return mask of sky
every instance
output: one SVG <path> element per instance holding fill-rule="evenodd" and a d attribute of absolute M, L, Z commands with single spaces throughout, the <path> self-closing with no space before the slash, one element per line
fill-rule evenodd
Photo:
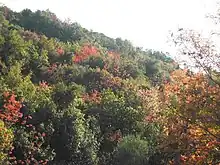
<path fill-rule="evenodd" d="M 48 9 L 56 14 L 59 18 L 64 19 L 70 18 L 73 22 L 77 22 L 87 29 L 103 33 L 106 35 L 114 38 L 119 37 L 130 40 L 135 46 L 143 47 L 143 48 L 160 50 L 168 52 L 172 52 L 174 48 L 167 44 L 169 32 L 177 30 L 179 28 L 185 28 L 194 29 L 200 31 L 202 30 L 206 32 L 210 30 L 212 27 L 211 21 L 205 18 L 206 14 L 213 12 L 215 12 L 216 6 L 216 0 L 0 0 L 0 2 L 4 4 L 13 10 L 20 11 L 25 8 L 28 8 L 34 11 L 38 9 L 43 10 Z"/>

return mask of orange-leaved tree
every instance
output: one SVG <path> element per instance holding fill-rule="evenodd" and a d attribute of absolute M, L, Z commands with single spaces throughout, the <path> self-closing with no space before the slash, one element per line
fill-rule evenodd
<path fill-rule="evenodd" d="M 167 133 L 167 138 L 169 139 L 163 147 L 170 151 L 177 153 L 173 163 L 180 163 L 181 161 L 187 164 L 200 164 L 209 163 L 213 164 L 219 161 L 220 153 L 220 93 L 220 88 L 218 84 L 211 84 L 208 78 L 204 75 L 199 73 L 195 74 L 190 73 L 188 70 L 176 70 L 171 75 L 171 82 L 164 85 L 164 100 L 167 106 L 167 124 L 165 128 Z"/>

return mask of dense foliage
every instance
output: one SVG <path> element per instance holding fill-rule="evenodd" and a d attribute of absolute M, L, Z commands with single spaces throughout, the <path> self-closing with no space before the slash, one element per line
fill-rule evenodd
<path fill-rule="evenodd" d="M 49 11 L 39 11 L 33 12 L 27 9 L 20 12 L 15 12 L 4 6 L 0 8 L 0 100 L 0 164 L 55 164 L 64 165 L 68 164 L 79 165 L 123 165 L 196 164 L 217 164 L 220 160 L 220 129 L 219 125 L 220 119 L 220 89 L 219 84 L 208 76 L 204 74 L 194 74 L 187 70 L 179 70 L 176 62 L 161 52 L 136 48 L 127 40 L 113 39 L 99 33 L 89 31 L 83 28 L 78 23 L 63 22 Z M 215 81 L 219 77 L 215 71 Z"/>

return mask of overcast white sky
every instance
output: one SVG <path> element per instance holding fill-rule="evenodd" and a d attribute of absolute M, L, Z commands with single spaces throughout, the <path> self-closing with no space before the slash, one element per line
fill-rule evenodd
<path fill-rule="evenodd" d="M 159 50 L 170 51 L 171 50 L 166 42 L 167 42 L 167 36 L 170 30 L 175 30 L 179 27 L 189 28 L 199 30 L 209 30 L 211 25 L 210 21 L 204 18 L 206 13 L 215 12 L 216 0 L 0 0 L 3 3 L 14 10 L 19 11 L 25 8 L 28 8 L 32 10 L 42 9 L 49 9 L 62 19 L 69 18 L 73 21 L 76 21 L 86 28 L 94 31 L 101 32 L 111 37 L 119 37 L 130 40 L 134 45 L 146 48 L 151 48 Z"/>

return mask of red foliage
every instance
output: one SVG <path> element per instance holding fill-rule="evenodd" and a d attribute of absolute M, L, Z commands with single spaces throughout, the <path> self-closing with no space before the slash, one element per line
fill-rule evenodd
<path fill-rule="evenodd" d="M 63 55 L 64 54 L 64 50 L 61 48 L 59 48 L 58 47 L 57 52 L 59 55 Z"/>
<path fill-rule="evenodd" d="M 120 131 L 117 131 L 113 132 L 111 135 L 110 133 L 109 139 L 110 141 L 115 142 L 120 142 L 122 139 L 122 135 Z"/>
<path fill-rule="evenodd" d="M 21 119 L 23 115 L 22 114 L 20 111 L 21 107 L 22 107 L 21 102 L 16 100 L 16 95 L 12 94 L 14 93 L 4 92 L 3 95 L 5 100 L 3 101 L 5 101 L 3 107 L 4 108 L 0 110 L 0 118 L 1 120 L 13 123 L 16 123 L 20 117 Z"/>
<path fill-rule="evenodd" d="M 41 81 L 39 84 L 40 88 L 42 89 L 46 89 L 50 88 L 47 82 L 45 81 Z"/>
<path fill-rule="evenodd" d="M 119 77 L 114 77 L 113 75 L 109 74 L 109 75 L 107 74 L 102 77 L 101 78 L 100 85 L 104 88 L 118 89 L 119 88 L 122 86 L 122 79 Z"/>
<path fill-rule="evenodd" d="M 76 53 L 73 59 L 74 62 L 77 63 L 81 62 L 91 56 L 95 56 L 99 55 L 99 52 L 97 48 L 93 46 L 89 45 L 84 45 L 79 52 Z"/>
<path fill-rule="evenodd" d="M 43 140 L 46 135 L 46 133 L 41 133 L 37 131 L 35 127 L 31 124 L 27 124 L 27 121 L 32 119 L 32 116 L 29 115 L 24 117 L 20 110 L 22 106 L 21 102 L 16 100 L 16 95 L 12 92 L 13 93 L 8 92 L 4 92 L 3 95 L 4 99 L 4 103 L 2 108 L 0 111 L 0 119 L 7 123 L 8 125 L 15 124 L 15 123 L 22 127 L 26 127 L 30 132 L 30 145 L 27 149 L 27 151 L 24 160 L 18 160 L 14 154 L 15 147 L 11 147 L 11 148 L 8 154 L 10 162 L 13 164 L 48 164 L 48 160 L 47 159 L 38 161 L 35 157 L 35 156 L 39 151 L 39 147 L 40 149 L 44 142 Z M 46 85 L 44 82 L 42 84 Z"/>
<path fill-rule="evenodd" d="M 44 133 L 42 133 L 42 137 L 45 137 L 47 135 Z"/>
<path fill-rule="evenodd" d="M 48 73 L 52 73 L 57 67 L 57 64 L 51 64 L 53 65 L 48 68 Z"/>
<path fill-rule="evenodd" d="M 89 102 L 100 103 L 101 99 L 100 92 L 96 91 L 98 90 L 93 90 L 90 94 L 86 94 L 83 96 L 83 100 L 87 102 Z"/>
<path fill-rule="evenodd" d="M 149 115 L 145 117 L 145 121 L 146 121 L 150 123 L 154 121 L 154 116 L 153 115 Z"/>
<path fill-rule="evenodd" d="M 120 67 L 120 56 L 119 54 L 115 52 L 109 51 L 107 54 L 107 56 L 105 60 L 105 62 L 104 69 L 108 71 L 108 72 L 113 74 L 114 76 L 119 77 L 125 78 L 130 77 L 128 76 L 130 75 L 125 72 L 127 71 L 121 68 Z"/>

